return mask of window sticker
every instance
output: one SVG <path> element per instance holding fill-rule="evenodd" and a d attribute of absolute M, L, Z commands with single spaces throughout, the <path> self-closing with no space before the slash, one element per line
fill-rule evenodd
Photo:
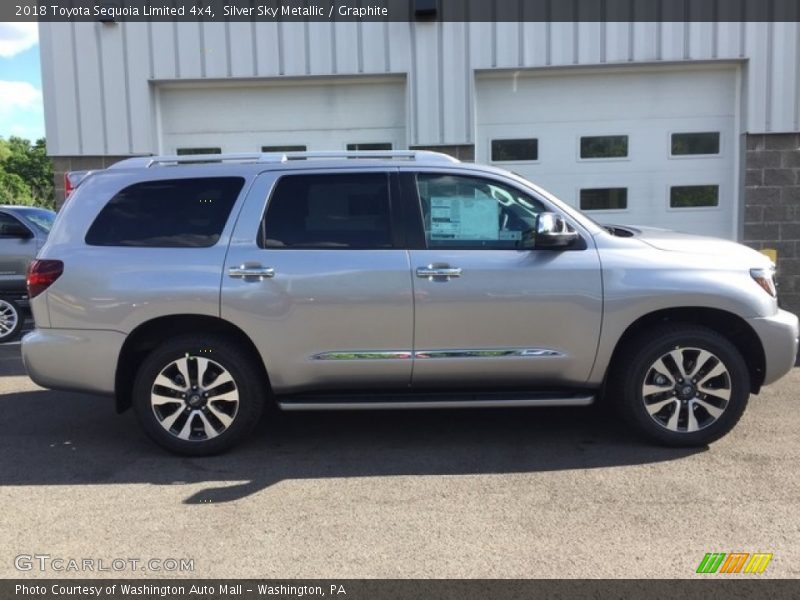
<path fill-rule="evenodd" d="M 456 197 L 450 196 L 442 197 L 432 196 L 431 201 L 431 225 L 430 238 L 434 240 L 499 240 L 498 233 L 499 204 L 494 200 L 485 196 L 479 197 Z"/>

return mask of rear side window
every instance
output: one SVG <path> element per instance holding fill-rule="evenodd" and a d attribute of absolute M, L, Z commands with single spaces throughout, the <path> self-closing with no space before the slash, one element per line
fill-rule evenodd
<path fill-rule="evenodd" d="M 260 237 L 260 246 L 266 248 L 339 248 L 378 249 L 391 247 L 389 178 L 387 173 L 348 173 L 344 174 L 301 175 L 284 176 L 278 182 L 269 202 Z"/>
<path fill-rule="evenodd" d="M 218 241 L 234 203 L 244 184 L 244 179 L 240 177 L 218 177 L 151 181 L 134 184 L 117 193 L 103 208 L 86 235 L 86 244 L 104 246 L 167 247 L 210 247 Z"/>
<path fill-rule="evenodd" d="M 5 213 L 0 213 L 0 238 L 19 238 L 21 234 L 27 231 L 27 229 L 17 218 Z"/>

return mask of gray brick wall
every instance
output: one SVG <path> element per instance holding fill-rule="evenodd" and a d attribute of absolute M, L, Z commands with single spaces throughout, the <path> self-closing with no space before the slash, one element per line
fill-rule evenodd
<path fill-rule="evenodd" d="M 748 135 L 746 143 L 744 229 L 744 243 L 756 249 L 774 248 L 778 255 L 778 273 L 779 295 L 783 307 L 796 313 L 800 313 L 800 133 L 784 134 Z"/>
<path fill-rule="evenodd" d="M 64 187 L 64 174 L 69 171 L 78 170 L 87 170 L 105 168 L 115 163 L 129 157 L 125 156 L 60 156 L 51 158 L 54 170 L 54 181 L 56 206 L 59 207 L 63 204 L 65 192 Z"/>

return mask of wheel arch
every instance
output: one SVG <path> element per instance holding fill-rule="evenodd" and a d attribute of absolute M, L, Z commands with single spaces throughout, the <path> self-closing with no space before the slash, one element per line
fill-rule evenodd
<path fill-rule="evenodd" d="M 203 315 L 183 314 L 156 318 L 138 325 L 127 337 L 119 355 L 115 377 L 116 411 L 122 413 L 131 407 L 133 382 L 139 366 L 146 355 L 166 339 L 179 335 L 201 332 L 222 335 L 234 340 L 252 357 L 254 364 L 260 371 L 267 390 L 272 391 L 264 362 L 252 340 L 243 330 L 221 318 Z"/>
<path fill-rule="evenodd" d="M 747 364 L 751 383 L 751 392 L 755 394 L 759 392 L 764 380 L 766 368 L 766 359 L 763 346 L 757 334 L 747 322 L 736 314 L 724 310 L 706 307 L 679 307 L 658 310 L 641 316 L 628 326 L 617 342 L 606 369 L 606 378 L 627 345 L 647 329 L 662 323 L 682 323 L 704 326 L 725 337 L 737 348 Z"/>

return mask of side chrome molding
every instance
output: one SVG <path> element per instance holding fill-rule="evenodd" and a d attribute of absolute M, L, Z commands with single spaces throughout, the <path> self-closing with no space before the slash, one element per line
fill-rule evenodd
<path fill-rule="evenodd" d="M 313 355 L 311 360 L 338 361 L 371 360 L 411 359 L 413 354 L 409 351 L 372 351 L 342 352 L 332 351 Z"/>
<path fill-rule="evenodd" d="M 563 353 L 549 349 L 532 348 L 534 349 L 485 349 L 463 350 L 431 350 L 415 352 L 414 357 L 420 359 L 472 358 L 496 358 L 513 357 L 532 358 L 555 357 L 563 356 Z"/>
<path fill-rule="evenodd" d="M 508 357 L 525 358 L 549 358 L 564 357 L 563 353 L 555 350 L 542 348 L 531 348 L 525 349 L 509 348 L 507 349 L 480 349 L 426 350 L 414 352 L 406 351 L 332 351 L 312 355 L 312 360 L 335 360 L 339 361 L 362 360 L 382 360 L 405 359 L 447 359 L 457 358 L 461 359 L 476 358 L 504 358 Z"/>

